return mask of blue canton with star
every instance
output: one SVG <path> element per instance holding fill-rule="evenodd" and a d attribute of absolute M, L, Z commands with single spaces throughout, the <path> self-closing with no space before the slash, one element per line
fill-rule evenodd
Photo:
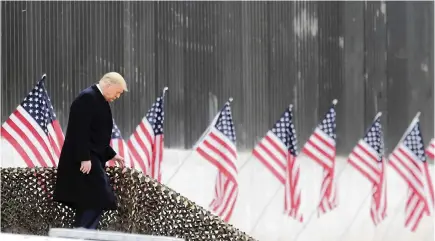
<path fill-rule="evenodd" d="M 114 120 L 113 118 L 113 121 L 112 133 L 111 138 L 114 139 L 122 139 L 121 133 L 119 129 Z"/>
<path fill-rule="evenodd" d="M 406 136 L 403 141 L 403 144 L 417 156 L 420 161 L 426 161 L 426 158 L 424 150 L 424 145 L 422 135 L 420 130 L 420 126 L 419 122 L 417 122 L 412 129 Z"/>
<path fill-rule="evenodd" d="M 373 123 L 369 130 L 367 132 L 363 139 L 364 143 L 365 142 L 375 150 L 381 157 L 378 161 L 382 161 L 382 157 L 384 149 L 383 135 L 382 126 L 380 122 L 380 117 L 378 117 Z"/>
<path fill-rule="evenodd" d="M 226 103 L 224 107 L 221 111 L 215 125 L 216 128 L 234 143 L 235 143 L 236 139 L 235 130 L 232 117 L 231 110 L 229 103 Z"/>
<path fill-rule="evenodd" d="M 45 133 L 48 134 L 48 126 L 51 122 L 55 120 L 54 112 L 47 92 L 44 85 L 44 81 L 40 80 L 25 98 L 21 104 L 20 104 L 38 124 Z"/>
<path fill-rule="evenodd" d="M 336 135 L 335 131 L 336 127 L 336 121 L 335 123 L 336 118 L 335 105 L 332 105 L 322 121 L 319 125 L 318 127 L 327 135 L 335 140 L 336 139 Z"/>
<path fill-rule="evenodd" d="M 156 102 L 154 102 L 150 110 L 147 112 L 146 117 L 152 128 L 155 136 L 156 135 L 163 134 L 164 110 L 163 112 L 163 96 L 157 98 Z"/>
<path fill-rule="evenodd" d="M 271 131 L 285 144 L 289 151 L 293 156 L 297 156 L 297 143 L 296 132 L 295 127 L 293 123 L 293 118 L 292 111 L 288 107 L 277 122 L 276 122 Z"/>

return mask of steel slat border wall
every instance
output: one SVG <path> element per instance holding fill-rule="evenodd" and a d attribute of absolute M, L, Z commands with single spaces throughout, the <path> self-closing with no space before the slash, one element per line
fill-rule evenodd
<path fill-rule="evenodd" d="M 338 145 L 340 153 L 346 154 L 370 123 L 377 111 L 383 111 L 387 148 L 393 148 L 417 111 L 422 111 L 422 124 L 426 142 L 434 135 L 433 104 L 433 2 L 186 2 L 1 2 L 2 60 L 2 122 L 6 119 L 21 101 L 43 72 L 48 74 L 47 85 L 57 114 L 62 126 L 66 127 L 70 102 L 79 91 L 98 80 L 106 71 L 119 71 L 127 78 L 130 91 L 119 101 L 113 104 L 114 117 L 125 138 L 129 136 L 165 86 L 169 87 L 166 102 L 165 143 L 167 147 L 190 148 L 202 133 L 216 112 L 230 96 L 234 97 L 233 108 L 239 149 L 251 149 L 290 103 L 294 104 L 299 147 L 305 142 L 333 99 L 338 97 Z"/>

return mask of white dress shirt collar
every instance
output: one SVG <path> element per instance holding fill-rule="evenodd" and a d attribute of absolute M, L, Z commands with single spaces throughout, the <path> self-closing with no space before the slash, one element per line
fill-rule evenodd
<path fill-rule="evenodd" d="M 103 94 L 102 90 L 99 84 L 96 84 L 97 87 L 101 93 L 102 94 Z"/>

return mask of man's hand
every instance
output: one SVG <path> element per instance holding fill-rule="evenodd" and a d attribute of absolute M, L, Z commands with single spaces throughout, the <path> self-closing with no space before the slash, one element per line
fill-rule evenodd
<path fill-rule="evenodd" d="M 117 162 L 122 169 L 124 166 L 124 158 L 119 155 L 117 155 L 112 159 Z"/>
<path fill-rule="evenodd" d="M 89 174 L 92 165 L 90 160 L 86 161 L 82 161 L 81 164 L 80 171 L 84 173 L 85 174 Z"/>

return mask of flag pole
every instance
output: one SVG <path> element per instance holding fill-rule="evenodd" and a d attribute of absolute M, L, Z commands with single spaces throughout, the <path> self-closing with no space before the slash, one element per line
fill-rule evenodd
<path fill-rule="evenodd" d="M 369 194 L 365 197 L 363 201 L 360 205 L 357 212 L 350 223 L 349 224 L 345 229 L 343 233 L 340 236 L 339 240 L 342 240 L 344 236 L 351 227 L 360 213 L 362 209 L 363 206 L 367 200 L 368 199 L 373 195 L 372 189 Z M 382 116 L 382 112 L 378 112 L 373 121 L 372 120 L 372 124 L 380 117 Z M 384 166 L 386 164 L 385 162 Z"/>
<path fill-rule="evenodd" d="M 358 209 L 357 213 L 354 216 L 349 224 L 345 229 L 344 231 L 340 236 L 338 240 L 341 241 L 345 235 L 350 229 L 357 218 L 362 210 L 363 210 L 363 206 L 365 203 L 372 195 L 372 193 L 373 195 L 372 190 L 364 199 L 363 201 L 358 208 Z"/>
<path fill-rule="evenodd" d="M 419 120 L 419 118 L 421 114 L 421 112 L 417 112 L 417 113 L 411 122 L 408 126 L 405 132 L 402 136 L 400 140 L 396 146 L 393 150 L 394 151 L 400 144 L 405 138 L 412 129 L 412 128 Z M 393 218 L 390 222 L 387 227 L 387 231 L 385 233 L 382 238 L 384 238 L 387 234 L 390 227 L 393 222 L 397 217 L 398 212 L 401 207 L 401 203 L 400 205 L 399 203 L 395 209 Z M 376 231 L 372 239 L 374 240 L 376 236 Z M 402 200 L 405 200 L 407 195 L 406 193 L 404 197 Z M 389 159 L 388 160 L 389 162 Z"/>
<path fill-rule="evenodd" d="M 55 151 L 53 147 L 51 147 L 50 146 L 49 151 L 51 155 L 52 159 L 50 159 L 51 163 L 52 165 L 53 163 L 53 167 L 56 167 L 56 163 L 55 159 L 56 156 Z M 44 81 L 43 82 L 42 84 L 47 95 L 48 97 L 48 92 L 45 85 L 45 81 L 47 76 L 46 73 L 43 73 L 39 81 L 38 82 Z M 51 100 L 50 102 L 48 98 L 45 104 L 45 108 L 46 106 L 47 110 L 50 110 L 51 106 Z"/>
<path fill-rule="evenodd" d="M 412 129 L 412 128 L 416 123 L 417 121 L 418 123 L 421 112 L 417 112 L 417 113 L 409 125 L 396 146 L 393 150 L 395 150 L 400 144 Z"/>
<path fill-rule="evenodd" d="M 377 121 L 375 120 L 382 116 L 382 112 L 378 112 L 374 118 L 375 119 L 371 122 L 373 123 L 375 121 Z"/>
<path fill-rule="evenodd" d="M 311 221 L 318 208 L 317 206 L 310 214 L 307 220 L 307 221 L 301 229 L 292 240 L 297 240 L 298 238 L 303 232 Z M 342 176 L 341 175 L 348 166 L 349 165 L 344 165 L 346 166 L 342 169 L 341 169 L 339 173 L 338 173 L 336 178 L 338 179 Z M 332 101 L 333 106 L 335 107 L 338 102 L 337 98 Z M 338 183 L 338 182 L 339 181 L 335 182 Z M 335 166 L 335 163 L 334 164 Z"/>
<path fill-rule="evenodd" d="M 391 228 L 391 226 L 394 222 L 400 212 L 399 211 L 399 210 L 401 207 L 400 203 L 394 210 L 394 214 L 391 221 L 389 223 L 383 236 L 381 240 L 382 240 L 386 237 L 389 232 Z M 375 232 L 373 236 L 372 240 L 375 240 L 377 231 Z M 404 195 L 402 201 L 406 200 L 406 195 L 407 197 L 408 193 Z"/>
<path fill-rule="evenodd" d="M 312 219 L 318 208 L 318 206 L 316 206 L 316 207 L 310 214 L 307 220 L 307 221 L 301 229 L 292 240 L 298 240 L 298 238 L 304 231 L 307 227 L 308 225 L 312 220 Z M 339 173 L 337 174 L 336 178 L 338 179 L 336 183 L 338 183 L 338 182 L 340 178 L 342 173 L 347 169 L 349 165 L 345 165 L 345 167 L 341 169 Z"/>
<path fill-rule="evenodd" d="M 239 175 L 240 173 L 252 158 L 253 156 L 252 151 L 250 155 L 243 164 L 238 170 Z"/>
<path fill-rule="evenodd" d="M 266 211 L 268 208 L 272 203 L 272 202 L 275 198 L 281 189 L 282 185 L 281 182 L 280 184 L 276 190 L 274 194 L 269 200 L 265 207 L 261 211 L 259 216 L 255 222 L 253 227 L 250 231 L 251 236 L 253 234 L 251 233 L 255 230 L 259 223 L 262 217 L 265 215 Z"/>
<path fill-rule="evenodd" d="M 250 232 L 252 235 L 252 233 L 258 225 L 262 217 L 265 215 L 266 211 L 268 208 L 272 203 L 272 202 L 275 198 L 279 192 L 282 184 L 280 184 L 275 192 L 275 193 L 269 200 L 266 205 L 262 210 L 260 213 L 260 214 L 259 218 L 255 221 L 254 226 L 251 230 Z M 241 166 L 240 171 L 245 167 L 248 161 L 249 160 L 254 156 L 251 151 L 251 155 L 247 161 Z M 293 106 L 291 103 L 288 108 L 289 108 L 290 112 L 292 112 Z"/>
<path fill-rule="evenodd" d="M 196 143 L 194 144 L 192 149 L 188 155 L 184 158 L 181 164 L 177 167 L 175 171 L 168 180 L 166 184 L 168 187 L 169 185 L 169 184 L 176 174 L 178 174 L 178 173 L 182 166 L 184 166 L 184 165 L 193 153 L 194 153 L 197 146 L 204 138 L 210 131 L 210 130 L 213 125 L 217 120 L 219 116 L 220 112 L 218 112 L 211 123 L 203 133 Z M 226 104 L 230 104 L 233 100 L 233 99 L 231 96 Z"/>
<path fill-rule="evenodd" d="M 168 87 L 166 86 L 163 88 L 162 99 L 164 98 L 167 91 L 168 91 Z"/>
<path fill-rule="evenodd" d="M 171 175 L 166 184 L 166 186 L 170 186 L 169 185 L 174 176 L 178 173 L 182 166 L 184 166 L 184 165 L 190 157 L 194 152 L 194 149 L 192 149 L 189 153 L 182 161 L 180 165 L 178 165 L 178 166 L 172 175 Z"/>

